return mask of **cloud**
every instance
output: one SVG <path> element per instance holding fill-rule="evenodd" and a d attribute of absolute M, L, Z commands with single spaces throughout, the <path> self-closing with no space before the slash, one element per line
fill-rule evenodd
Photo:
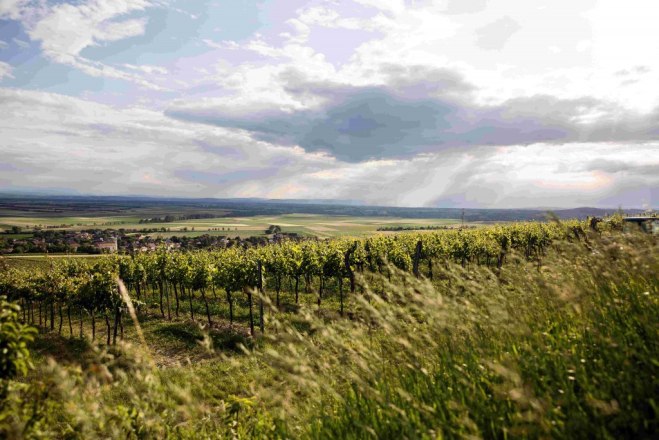
<path fill-rule="evenodd" d="M 378 9 L 385 12 L 392 14 L 396 14 L 400 13 L 405 10 L 406 6 L 407 6 L 405 0 L 355 0 L 357 3 L 374 8 Z"/>
<path fill-rule="evenodd" d="M 168 69 L 160 66 L 147 65 L 143 65 L 123 64 L 123 68 L 124 67 L 131 70 L 135 70 L 150 75 L 156 74 L 161 75 L 165 75 L 169 73 Z"/>
<path fill-rule="evenodd" d="M 644 145 L 630 144 L 577 144 L 555 145 L 538 144 L 472 151 L 471 160 L 454 174 L 442 194 L 429 204 L 437 206 L 457 205 L 475 207 L 574 207 L 581 206 L 622 207 L 659 206 L 659 141 Z"/>
<path fill-rule="evenodd" d="M 477 41 L 477 45 L 483 49 L 492 50 L 500 50 L 506 43 L 512 35 L 522 28 L 521 27 L 518 22 L 507 16 L 499 19 L 476 30 Z"/>
<path fill-rule="evenodd" d="M 424 153 L 438 152 L 449 148 L 488 145 L 496 146 L 538 143 L 553 143 L 627 141 L 647 142 L 659 138 L 659 109 L 649 114 L 633 114 L 614 104 L 590 98 L 565 100 L 543 95 L 515 98 L 496 105 L 483 105 L 476 102 L 471 92 L 475 89 L 458 74 L 446 69 L 417 69 L 387 64 L 383 70 L 389 84 L 378 87 L 355 87 L 328 82 L 316 83 L 306 82 L 299 72 L 289 71 L 279 77 L 290 97 L 318 104 L 293 110 L 270 107 L 260 110 L 253 107 L 237 111 L 221 99 L 208 101 L 204 103 L 182 102 L 171 107 L 166 114 L 176 118 L 249 131 L 257 138 L 271 142 L 300 146 L 310 152 L 324 151 L 343 161 L 357 162 L 371 159 L 404 158 Z"/>
<path fill-rule="evenodd" d="M 0 61 L 0 81 L 4 79 L 5 78 L 15 78 L 12 74 L 13 67 L 7 63 Z"/>
<path fill-rule="evenodd" d="M 505 207 L 601 205 L 616 207 L 627 193 L 630 203 L 656 205 L 659 174 L 652 169 L 659 166 L 659 143 L 558 144 L 552 145 L 538 143 L 524 146 L 451 148 L 408 158 L 346 162 L 319 153 L 256 139 L 245 131 L 171 119 L 158 112 L 141 108 L 119 109 L 57 94 L 0 88 L 0 112 L 7 116 L 0 121 L 3 137 L 0 141 L 0 184 L 4 188 L 68 188 L 82 193 L 163 195 L 197 197 L 258 197 L 359 199 L 367 203 L 410 206 L 472 206 Z"/>
<path fill-rule="evenodd" d="M 30 47 L 30 44 L 27 42 L 17 38 L 12 38 L 12 41 L 18 46 L 23 49 L 26 49 Z"/>
<path fill-rule="evenodd" d="M 559 58 L 567 53 L 568 39 L 573 38 L 572 56 L 583 39 L 585 17 L 565 18 L 566 33 L 558 36 L 550 28 L 564 13 L 564 4 L 512 6 L 506 2 L 484 3 L 381 2 L 359 1 L 370 12 L 376 37 L 360 44 L 349 57 L 337 54 L 346 63 L 331 65 L 323 54 L 322 44 L 309 44 L 317 28 L 352 29 L 369 14 L 352 11 L 343 3 L 325 3 L 301 9 L 285 23 L 294 30 L 278 40 L 263 35 L 241 42 L 212 43 L 214 48 L 257 53 L 266 59 L 218 69 L 207 78 L 206 84 L 223 90 L 214 97 L 176 100 L 169 105 L 167 114 L 179 119 L 244 130 L 264 141 L 302 147 L 308 152 L 325 152 L 342 161 L 360 162 L 370 160 L 406 158 L 458 148 L 486 145 L 628 141 L 648 142 L 659 138 L 659 103 L 655 93 L 632 93 L 644 86 L 656 90 L 650 82 L 652 67 L 646 66 L 638 71 L 632 67 L 634 82 L 625 87 L 629 92 L 611 95 L 611 80 L 619 92 L 620 74 L 595 72 L 580 68 L 552 69 L 552 77 L 542 65 L 549 56 L 534 49 L 552 40 Z M 537 65 L 534 57 L 524 67 L 518 62 L 533 55 L 542 61 Z M 586 11 L 592 2 L 577 7 Z M 647 102 L 637 107 L 640 98 Z"/>
<path fill-rule="evenodd" d="M 622 8 L 614 1 L 511 2 L 506 0 L 385 1 L 373 0 L 265 2 L 244 17 L 250 26 L 208 23 L 218 2 L 188 2 L 185 7 L 200 20 L 184 19 L 186 28 L 174 36 L 161 28 L 183 14 L 164 0 L 102 0 L 80 1 L 1 0 L 0 18 L 21 21 L 23 28 L 3 53 L 42 51 L 42 62 L 67 65 L 89 75 L 128 82 L 78 81 L 79 75 L 52 79 L 48 68 L 36 75 L 25 62 L 4 68 L 28 89 L 42 89 L 44 83 L 63 93 L 115 104 L 110 106 L 55 94 L 1 89 L 0 186 L 70 187 L 85 192 L 240 197 L 295 197 L 356 199 L 378 204 L 478 206 L 616 205 L 622 201 L 656 204 L 656 169 L 659 133 L 659 59 L 647 55 L 659 50 L 656 27 L 658 7 Z M 16 46 L 30 37 L 29 47 Z M 132 39 L 140 43 L 126 50 Z"/>
<path fill-rule="evenodd" d="M 634 158 L 630 158 L 626 160 L 616 159 L 608 159 L 598 158 L 584 163 L 583 171 L 600 171 L 612 174 L 618 174 L 622 173 L 640 177 L 646 176 L 653 177 L 659 176 L 659 152 L 654 151 L 655 155 Z"/>
<path fill-rule="evenodd" d="M 153 4 L 147 0 L 94 0 L 77 5 L 63 3 L 54 5 L 39 19 L 29 26 L 28 33 L 31 39 L 41 42 L 42 49 L 45 55 L 55 60 L 67 60 L 78 57 L 83 49 L 90 46 L 143 34 L 146 22 L 144 19 L 132 19 L 116 20 L 129 12 L 142 11 Z"/>
<path fill-rule="evenodd" d="M 3 0 L 3 2 L 0 2 L 0 19 L 11 19 L 15 20 L 20 18 L 24 12 L 25 8 L 30 2 L 30 0 Z"/>
<path fill-rule="evenodd" d="M 113 78 L 132 82 L 148 89 L 165 90 L 141 74 L 125 70 L 118 66 L 113 66 L 89 59 L 82 55 L 83 50 L 90 47 L 114 42 L 128 38 L 143 35 L 147 24 L 147 18 L 121 18 L 131 13 L 142 12 L 157 4 L 150 0 L 93 0 L 77 4 L 64 3 L 48 4 L 44 2 L 33 2 L 12 0 L 0 9 L 0 17 L 4 16 L 22 22 L 30 39 L 39 43 L 44 56 L 54 62 L 71 66 L 91 76 Z"/>
<path fill-rule="evenodd" d="M 444 12 L 451 15 L 456 14 L 472 14 L 481 11 L 486 8 L 487 0 L 448 0 L 446 8 Z"/>
<path fill-rule="evenodd" d="M 4 136 L 0 142 L 0 163 L 10 164 L 14 172 L 4 172 L 0 182 L 3 187 L 30 186 L 38 188 L 67 187 L 81 191 L 103 194 L 167 194 L 183 196 L 219 196 L 230 197 L 263 195 L 279 189 L 281 180 L 286 185 L 304 172 L 314 172 L 333 163 L 320 155 L 308 154 L 298 148 L 289 148 L 256 141 L 243 132 L 172 120 L 155 111 L 138 108 L 119 109 L 57 94 L 6 89 L 0 89 L 0 110 L 5 116 L 0 124 Z"/>

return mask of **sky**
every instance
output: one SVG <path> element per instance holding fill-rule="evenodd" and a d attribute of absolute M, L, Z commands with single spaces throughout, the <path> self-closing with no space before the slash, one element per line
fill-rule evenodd
<path fill-rule="evenodd" d="M 480 208 L 602 207 L 659 208 L 659 3 L 651 0 L 311 0 L 0 0 L 0 191 L 43 191 L 66 194 L 352 200 L 377 205 Z"/>

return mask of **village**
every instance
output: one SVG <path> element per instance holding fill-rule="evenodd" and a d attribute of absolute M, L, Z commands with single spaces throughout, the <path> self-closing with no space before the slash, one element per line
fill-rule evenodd
<path fill-rule="evenodd" d="M 90 229 L 77 231 L 67 230 L 36 230 L 23 234 L 0 234 L 0 254 L 10 254 L 54 253 L 61 254 L 92 254 L 115 253 L 129 254 L 139 252 L 152 252 L 158 249 L 175 250 L 187 250 L 221 248 L 229 248 L 234 246 L 249 247 L 260 246 L 288 239 L 300 239 L 299 235 L 292 233 L 281 233 L 278 228 L 271 227 L 265 231 L 266 235 L 243 238 L 237 236 L 232 238 L 228 236 L 205 234 L 195 236 L 183 235 L 160 236 L 163 232 L 159 229 L 128 230 L 124 229 Z"/>

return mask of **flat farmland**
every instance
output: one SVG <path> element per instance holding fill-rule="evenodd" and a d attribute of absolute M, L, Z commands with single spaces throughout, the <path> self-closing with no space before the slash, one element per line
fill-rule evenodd
<path fill-rule="evenodd" d="M 388 227 L 402 227 L 406 228 L 447 226 L 460 224 L 460 219 L 419 219 L 388 217 L 371 217 L 333 216 L 313 214 L 284 214 L 273 216 L 223 217 L 185 220 L 157 223 L 139 223 L 140 219 L 146 217 L 130 216 L 102 216 L 32 217 L 26 216 L 0 217 L 0 229 L 7 230 L 15 226 L 27 229 L 39 227 L 55 230 L 78 230 L 94 228 L 107 229 L 157 229 L 166 228 L 167 232 L 152 233 L 151 235 L 164 237 L 176 235 L 198 236 L 203 234 L 237 236 L 243 237 L 265 235 L 265 230 L 271 225 L 281 226 L 282 232 L 295 233 L 305 236 L 316 236 L 322 238 L 346 236 L 366 236 L 380 233 L 377 228 Z"/>
<path fill-rule="evenodd" d="M 195 228 L 195 233 L 211 233 L 226 234 L 232 236 L 236 235 L 242 237 L 263 235 L 269 225 L 277 225 L 281 227 L 282 232 L 295 233 L 305 236 L 316 236 L 322 238 L 345 236 L 365 236 L 378 233 L 377 228 L 392 226 L 417 227 L 424 226 L 442 226 L 460 223 L 458 220 L 442 219 L 417 219 L 335 216 L 328 216 L 309 214 L 288 214 L 277 216 L 261 216 L 215 219 L 192 220 L 183 222 L 170 224 L 170 233 L 180 232 L 184 228 Z"/>

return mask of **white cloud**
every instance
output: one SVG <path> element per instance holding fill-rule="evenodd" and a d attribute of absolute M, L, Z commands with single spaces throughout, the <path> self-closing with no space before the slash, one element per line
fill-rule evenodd
<path fill-rule="evenodd" d="M 105 42 L 112 42 L 131 37 L 143 35 L 145 31 L 146 23 L 146 19 L 134 19 L 118 22 L 102 22 L 96 31 L 94 37 L 96 41 Z"/>
<path fill-rule="evenodd" d="M 417 130 L 418 140 L 405 135 L 411 122 L 433 99 L 447 97 L 469 105 L 455 112 L 455 117 L 469 124 L 481 119 L 467 137 L 466 144 L 491 143 L 498 145 L 539 142 L 557 134 L 555 148 L 568 158 L 571 147 L 559 143 L 572 141 L 574 150 L 587 148 L 593 156 L 610 141 L 629 142 L 635 139 L 647 143 L 634 151 L 654 151 L 651 141 L 657 137 L 654 127 L 659 103 L 659 70 L 626 66 L 630 73 L 623 79 L 610 68 L 598 69 L 592 54 L 602 43 L 589 26 L 588 12 L 611 11 L 612 3 L 554 1 L 541 3 L 495 0 L 487 4 L 477 1 L 456 9 L 455 5 L 435 2 L 384 2 L 358 2 L 379 10 L 370 27 L 382 34 L 360 46 L 346 65 L 334 66 L 308 45 L 308 36 L 318 27 L 350 29 L 369 20 L 345 13 L 340 2 L 299 9 L 289 23 L 293 28 L 282 42 L 260 36 L 244 42 L 212 43 L 214 47 L 250 51 L 269 58 L 268 62 L 223 66 L 207 78 L 209 83 L 220 85 L 225 93 L 210 99 L 182 99 L 169 106 L 207 123 L 253 129 L 256 136 L 272 141 L 297 143 L 311 151 L 326 150 L 344 159 L 364 161 L 374 157 L 408 157 L 419 152 L 433 152 L 445 159 L 451 139 L 437 139 L 433 130 Z M 375 86 L 396 92 L 391 96 L 421 110 L 406 115 L 371 105 L 374 100 L 362 100 L 358 110 L 337 116 L 336 107 Z M 368 136 L 360 133 L 355 138 L 339 135 L 358 118 L 351 118 L 360 111 L 372 126 Z M 494 23 L 493 32 L 497 42 L 478 42 L 479 30 Z M 295 132 L 302 127 L 308 128 L 314 120 L 303 117 L 311 113 L 327 122 L 316 131 Z M 400 150 L 378 156 L 377 152 L 398 135 Z M 633 53 L 641 49 L 635 36 L 614 34 L 626 45 L 633 46 Z M 379 126 L 395 127 L 402 126 L 399 133 L 388 132 L 376 139 L 371 135 Z M 467 86 L 454 88 L 449 77 L 462 78 Z M 426 204 L 431 199 L 408 195 L 403 198 Z M 488 136 L 498 130 L 502 126 L 502 137 L 493 141 Z M 553 191 L 562 192 L 559 184 L 551 177 Z M 633 12 L 625 15 L 627 23 L 632 23 Z M 659 33 L 643 26 L 648 35 Z M 424 192 L 408 188 L 409 195 Z M 576 185 L 565 173 L 559 176 Z M 580 176 L 586 183 L 593 176 Z M 326 106 L 330 95 L 334 105 Z M 647 12 L 653 18 L 656 9 Z"/>
<path fill-rule="evenodd" d="M 123 67 L 127 68 L 127 69 L 139 71 L 151 75 L 156 74 L 161 75 L 165 75 L 169 73 L 168 69 L 160 66 L 148 65 L 143 65 L 123 64 Z"/>
<path fill-rule="evenodd" d="M 345 163 L 319 153 L 308 153 L 298 147 L 285 147 L 254 139 L 245 132 L 174 120 L 150 110 L 139 108 L 118 109 L 62 95 L 0 88 L 0 112 L 8 117 L 1 119 L 0 162 L 12 165 L 0 178 L 1 187 L 70 188 L 85 193 L 171 195 L 197 197 L 248 197 L 360 199 L 370 203 L 411 206 L 456 205 L 500 207 L 597 205 L 617 206 L 625 193 L 637 194 L 628 203 L 657 205 L 652 198 L 659 186 L 659 142 L 643 145 L 619 144 L 595 144 L 550 146 L 541 144 L 495 148 L 476 148 L 421 155 L 407 160 L 377 160 L 358 163 Z"/>
<path fill-rule="evenodd" d="M 141 11 L 150 6 L 150 2 L 146 0 L 93 0 L 93 1 L 76 5 L 65 3 L 52 6 L 49 11 L 28 30 L 30 37 L 36 41 L 40 41 L 45 54 L 53 59 L 77 57 L 84 48 L 102 43 L 106 41 L 114 41 L 128 37 L 143 34 L 146 22 L 142 20 L 116 20 L 121 16 L 130 12 Z"/>
<path fill-rule="evenodd" d="M 118 66 L 112 66 L 85 58 L 81 53 L 85 48 L 109 43 L 145 34 L 147 18 L 122 19 L 126 14 L 140 12 L 156 4 L 149 0 L 92 0 L 78 4 L 60 3 L 48 5 L 44 2 L 12 1 L 0 10 L 0 16 L 4 15 L 13 19 L 22 21 L 27 33 L 32 40 L 40 43 L 43 54 L 52 61 L 74 67 L 92 76 L 114 78 L 132 82 L 148 89 L 165 90 L 162 86 L 155 84 L 151 78 L 146 79 L 142 72 L 127 71 Z"/>
<path fill-rule="evenodd" d="M 9 64 L 5 62 L 0 61 L 0 81 L 5 78 L 15 78 L 12 74 L 13 67 Z"/>
<path fill-rule="evenodd" d="M 269 32 L 239 41 L 213 41 L 202 35 L 209 52 L 198 56 L 201 63 L 186 70 L 181 60 L 178 68 L 130 64 L 110 65 L 85 58 L 85 49 L 145 34 L 150 29 L 146 9 L 166 5 L 160 0 L 95 0 L 70 4 L 20 0 L 0 1 L 0 17 L 22 21 L 30 38 L 41 45 L 44 55 L 53 62 L 67 64 L 95 76 L 121 79 L 155 90 L 173 83 L 182 88 L 181 99 L 170 106 L 208 116 L 208 125 L 170 119 L 155 111 L 139 108 L 118 109 L 58 95 L 1 90 L 0 109 L 11 116 L 1 122 L 0 157 L 19 171 L 2 173 L 0 185 L 70 186 L 82 191 L 217 196 L 348 198 L 383 204 L 426 205 L 446 203 L 501 207 L 600 204 L 616 205 L 627 193 L 656 206 L 659 145 L 651 138 L 659 99 L 659 28 L 659 6 L 634 0 L 629 4 L 606 0 L 521 2 L 510 0 L 439 1 L 365 0 L 314 3 L 271 25 Z M 384 160 L 361 159 L 361 163 L 346 163 L 322 153 L 302 150 L 297 140 L 288 146 L 277 145 L 274 136 L 257 139 L 245 131 L 218 127 L 210 117 L 217 114 L 285 124 L 287 115 L 307 111 L 323 112 L 328 101 L 350 98 L 350 90 L 359 92 L 377 88 L 392 91 L 392 99 L 411 105 L 444 97 L 476 104 L 481 109 L 499 109 L 504 118 L 525 117 L 554 121 L 570 118 L 571 140 L 585 143 L 518 146 L 452 149 L 420 149 L 425 153 Z M 313 35 L 329 35 L 331 30 L 370 33 L 369 39 L 345 42 L 352 52 L 344 61 L 333 63 L 326 54 L 337 41 L 313 41 Z M 608 128 L 589 136 L 579 137 L 580 127 L 602 127 L 603 120 Z M 627 143 L 634 133 L 645 134 L 643 146 Z M 458 115 L 468 122 L 475 116 L 466 106 Z M 10 65 L 0 65 L 0 77 L 12 75 Z M 408 115 L 393 114 L 405 129 Z M 220 59 L 230 50 L 237 60 Z M 509 132 L 527 132 L 520 123 Z M 565 106 L 584 101 L 583 108 Z M 378 107 L 367 110 L 378 115 Z"/>
<path fill-rule="evenodd" d="M 0 4 L 0 19 L 11 19 L 15 20 L 20 18 L 25 8 L 31 0 L 3 0 Z"/>
<path fill-rule="evenodd" d="M 389 18 L 383 15 L 377 15 L 374 17 L 365 18 L 355 17 L 343 17 L 334 9 L 328 6 L 312 6 L 298 11 L 296 20 L 304 24 L 304 30 L 308 31 L 310 26 L 316 26 L 339 29 L 377 31 L 382 31 L 390 28 L 392 24 Z"/>
<path fill-rule="evenodd" d="M 21 48 L 24 49 L 29 48 L 30 44 L 27 42 L 17 38 L 12 38 L 12 41 Z"/>
<path fill-rule="evenodd" d="M 463 198 L 474 206 L 499 207 L 570 207 L 594 205 L 614 208 L 621 204 L 625 207 L 639 207 L 645 204 L 658 207 L 657 194 L 659 190 L 659 142 L 642 145 L 609 143 L 605 144 L 555 145 L 536 144 L 528 146 L 514 146 L 497 148 L 494 152 L 477 154 L 468 168 L 457 176 L 451 186 L 439 200 L 448 200 L 451 196 Z"/>
<path fill-rule="evenodd" d="M 379 9 L 386 12 L 393 14 L 399 14 L 406 9 L 406 4 L 405 0 L 356 0 L 357 3 Z"/>
<path fill-rule="evenodd" d="M 230 197 L 248 193 L 245 184 L 249 183 L 252 192 L 269 193 L 278 189 L 282 179 L 287 184 L 305 170 L 319 170 L 333 162 L 318 154 L 307 154 L 299 148 L 289 148 L 256 141 L 243 132 L 172 120 L 157 112 L 139 108 L 118 109 L 61 95 L 0 88 L 0 111 L 7 116 L 0 121 L 0 129 L 4 134 L 0 144 L 1 161 L 11 164 L 16 171 L 4 173 L 0 182 L 1 186 L 70 187 L 83 192 L 137 194 L 169 194 L 197 196 L 221 196 Z"/>
<path fill-rule="evenodd" d="M 341 6 L 329 4 L 300 10 L 295 18 L 311 29 L 316 25 L 322 27 L 376 29 L 382 34 L 358 47 L 351 61 L 337 70 L 333 80 L 353 84 L 377 84 L 381 81 L 380 70 L 383 65 L 418 66 L 456 69 L 478 87 L 478 98 L 484 102 L 501 102 L 515 97 L 545 94 L 565 99 L 575 99 L 586 96 L 615 101 L 626 108 L 647 112 L 659 105 L 659 59 L 653 56 L 659 49 L 659 29 L 654 25 L 659 19 L 659 5 L 636 2 L 632 5 L 623 5 L 615 1 L 583 1 L 558 0 L 551 2 L 522 2 L 507 0 L 494 0 L 487 3 L 477 2 L 467 9 L 474 13 L 464 14 L 447 13 L 446 2 L 406 2 L 385 2 L 359 1 L 387 13 L 370 20 L 341 14 Z M 634 82 L 627 80 L 624 88 L 614 72 L 635 66 L 646 66 L 649 72 Z M 305 70 L 306 59 L 296 59 L 290 63 L 301 71 Z M 451 1 L 448 11 L 455 5 Z"/>

